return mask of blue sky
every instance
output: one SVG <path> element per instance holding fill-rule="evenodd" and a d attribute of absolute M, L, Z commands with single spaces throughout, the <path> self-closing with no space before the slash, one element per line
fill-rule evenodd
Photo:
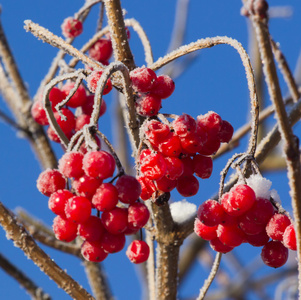
<path fill-rule="evenodd" d="M 177 114 L 188 113 L 194 117 L 212 110 L 220 114 L 222 118 L 232 123 L 236 130 L 249 119 L 248 90 L 243 68 L 236 51 L 228 46 L 218 46 L 201 52 L 198 57 L 182 76 L 175 80 L 176 89 L 173 95 L 163 102 L 163 112 Z M 24 19 L 31 19 L 55 33 L 61 35 L 60 25 L 64 19 L 76 12 L 83 2 L 82 0 L 48 1 L 16 1 L 2 0 L 1 21 L 23 78 L 28 86 L 30 94 L 33 96 L 40 82 L 46 73 L 57 50 L 37 39 L 23 29 Z M 0 130 L 2 141 L 0 161 L 1 168 L 0 177 L 1 186 L 0 193 L 0 201 L 12 210 L 21 206 L 50 226 L 54 215 L 48 210 L 47 199 L 36 190 L 36 180 L 40 171 L 39 165 L 32 153 L 27 141 L 19 137 L 13 129 L 1 121 Z M 190 0 L 187 31 L 184 43 L 189 43 L 201 38 L 225 35 L 237 39 L 248 50 L 248 30 L 245 18 L 240 15 L 241 2 L 214 0 L 210 1 Z M 175 9 L 175 0 L 151 1 L 132 0 L 122 2 L 129 18 L 136 18 L 144 28 L 152 45 L 155 60 L 165 54 L 168 47 L 173 26 Z M 282 51 L 286 55 L 289 65 L 294 69 L 300 51 L 301 39 L 301 20 L 300 15 L 301 3 L 290 0 L 286 1 L 274 0 L 272 5 L 291 5 L 294 11 L 290 18 L 282 19 L 278 18 L 270 20 L 270 31 L 275 40 L 280 43 Z M 104 264 L 114 293 L 118 299 L 139 299 L 142 291 L 139 286 L 139 268 L 134 268 L 122 252 L 109 257 Z M 4 231 L 0 229 L 1 252 L 25 272 L 30 272 L 30 277 L 55 299 L 70 299 L 64 293 L 24 256 L 22 252 L 6 240 Z M 213 176 L 205 181 L 201 181 L 198 195 L 188 200 L 198 205 L 208 198 L 218 190 L 219 174 L 230 155 L 215 160 Z M 82 266 L 77 259 L 50 249 L 43 247 L 63 269 L 65 269 L 86 288 L 89 289 Z M 28 299 L 18 284 L 0 269 L 0 281 L 1 299 Z M 192 296 L 197 294 L 208 271 L 197 264 L 180 292 L 180 296 Z M 278 190 L 285 208 L 290 210 L 288 187 L 285 171 L 266 175 L 273 183 L 272 187 Z M 80 47 L 96 28 L 97 8 L 93 10 L 84 26 L 85 33 L 76 41 L 75 46 Z M 108 112 L 99 123 L 103 132 L 111 138 L 113 121 L 110 115 L 114 108 L 114 100 L 107 96 Z M 143 65 L 143 50 L 137 36 L 132 32 L 131 44 L 137 65 Z M 243 246 L 237 253 L 243 262 L 247 262 L 250 258 L 259 254 L 261 250 Z M 243 139 L 239 151 L 246 149 L 247 140 Z M 0 97 L 1 110 L 8 112 L 5 104 Z M 180 196 L 175 192 L 171 195 L 174 200 L 181 200 Z M 287 90 L 281 79 L 282 92 L 285 96 Z M 62 153 L 59 147 L 55 146 L 59 157 Z M 242 254 L 248 252 L 248 259 Z M 263 273 L 270 270 L 263 269 Z M 268 123 L 273 124 L 273 120 Z"/>

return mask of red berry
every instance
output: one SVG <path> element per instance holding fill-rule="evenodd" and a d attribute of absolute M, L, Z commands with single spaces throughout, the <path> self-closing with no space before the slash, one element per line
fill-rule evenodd
<path fill-rule="evenodd" d="M 141 185 L 141 191 L 140 198 L 143 200 L 148 200 L 156 190 L 156 187 L 153 181 L 154 180 L 148 179 L 150 178 L 143 176 L 141 176 L 137 178 L 137 179 Z"/>
<path fill-rule="evenodd" d="M 286 229 L 291 223 L 289 219 L 286 215 L 280 214 L 275 214 L 275 215 L 271 217 L 271 218 L 266 226 L 266 229 L 267 233 L 271 239 L 279 241 L 282 241 L 283 239 L 283 235 Z"/>
<path fill-rule="evenodd" d="M 288 258 L 288 250 L 281 242 L 277 241 L 269 241 L 263 248 L 261 253 L 261 257 L 264 263 L 269 266 L 272 267 L 277 268 L 283 266 L 286 262 Z"/>
<path fill-rule="evenodd" d="M 222 206 L 216 201 L 214 200 L 207 200 L 199 206 L 197 213 L 197 215 L 200 220 L 204 225 L 209 226 L 216 226 L 222 222 L 225 213 Z"/>
<path fill-rule="evenodd" d="M 100 150 L 102 151 L 94 151 L 88 152 L 84 155 L 83 164 L 83 168 L 86 174 L 87 175 L 91 177 L 97 177 L 101 179 L 105 179 L 110 177 L 114 174 L 115 166 L 115 161 L 113 157 L 110 153 Z"/>
<path fill-rule="evenodd" d="M 128 208 L 128 226 L 131 228 L 141 228 L 146 225 L 147 222 L 150 216 L 150 214 L 148 208 L 142 203 L 137 202 L 133 204 L 131 204 Z"/>
<path fill-rule="evenodd" d="M 31 114 L 34 119 L 38 124 L 43 125 L 49 125 L 49 123 L 45 110 L 44 110 L 42 101 L 37 101 L 33 103 L 31 110 Z"/>
<path fill-rule="evenodd" d="M 216 234 L 217 226 L 210 227 L 203 224 L 200 220 L 196 218 L 194 224 L 194 232 L 200 237 L 205 240 L 209 241 L 214 239 L 217 238 L 217 232 Z"/>
<path fill-rule="evenodd" d="M 59 103 L 61 102 L 65 99 L 65 95 L 59 88 L 55 87 L 53 87 L 50 91 L 48 96 L 52 106 L 52 109 L 55 110 L 55 106 Z"/>
<path fill-rule="evenodd" d="M 82 166 L 83 154 L 79 152 L 68 152 L 63 155 L 59 161 L 59 165 L 58 166 L 61 173 L 67 177 L 72 178 L 77 178 L 81 177 L 84 173 Z"/>
<path fill-rule="evenodd" d="M 188 135 L 196 132 L 196 122 L 194 119 L 194 118 L 187 114 L 182 114 L 182 115 L 178 117 L 173 121 L 172 126 L 175 132 L 179 137 L 184 138 L 188 136 Z"/>
<path fill-rule="evenodd" d="M 175 88 L 175 84 L 173 80 L 167 75 L 162 75 L 158 76 L 155 83 L 151 89 L 151 92 L 155 94 L 161 98 L 162 99 L 168 98 L 173 92 Z"/>
<path fill-rule="evenodd" d="M 73 181 L 72 186 L 80 196 L 83 196 L 91 200 L 95 192 L 102 183 L 102 179 L 90 177 L 86 175 L 83 175 L 83 176 Z"/>
<path fill-rule="evenodd" d="M 92 93 L 95 93 L 96 91 L 98 82 L 100 78 L 103 73 L 102 71 L 93 71 L 87 78 L 87 85 L 89 89 Z M 109 93 L 112 89 L 112 84 L 110 79 L 108 79 L 103 90 L 103 95 L 105 95 Z"/>
<path fill-rule="evenodd" d="M 141 263 L 145 262 L 148 259 L 150 250 L 148 245 L 146 242 L 138 240 L 134 240 L 129 246 L 126 252 L 126 254 L 131 262 L 138 264 Z"/>
<path fill-rule="evenodd" d="M 78 223 L 82 223 L 86 222 L 89 218 L 91 214 L 91 203 L 87 198 L 80 196 L 75 196 L 67 200 L 67 202 L 65 208 L 65 213 L 68 220 L 71 220 Z"/>
<path fill-rule="evenodd" d="M 64 176 L 59 171 L 55 169 L 51 170 L 52 169 L 47 169 L 40 174 L 37 180 L 37 187 L 39 191 L 43 194 L 47 196 L 49 196 L 53 193 L 58 191 L 59 190 L 65 189 L 66 184 L 66 180 Z"/>
<path fill-rule="evenodd" d="M 260 233 L 261 232 L 265 231 L 265 224 L 259 224 L 249 220 L 249 219 L 246 218 L 246 215 L 243 215 L 239 217 L 239 226 L 242 230 L 245 233 L 249 235 L 256 235 Z"/>
<path fill-rule="evenodd" d="M 87 100 L 82 106 L 82 110 L 83 114 L 85 114 L 91 116 L 93 111 L 94 101 L 94 95 L 89 95 L 87 96 Z M 106 104 L 104 99 L 102 99 L 102 103 L 100 109 L 99 116 L 101 117 L 106 111 Z"/>
<path fill-rule="evenodd" d="M 167 167 L 166 164 L 164 157 L 161 153 L 151 153 L 151 154 L 145 157 L 141 165 L 141 173 L 148 178 L 153 180 L 157 180 L 161 178 L 165 175 Z"/>
<path fill-rule="evenodd" d="M 184 151 L 189 154 L 195 154 L 198 152 L 200 152 L 203 147 L 203 142 L 204 142 L 200 136 L 196 133 L 190 133 L 185 137 L 180 139 L 181 146 Z"/>
<path fill-rule="evenodd" d="M 75 195 L 68 190 L 58 190 L 58 191 L 52 194 L 51 195 L 48 202 L 48 206 L 50 210 L 54 213 L 63 217 L 65 217 L 65 207 L 68 199 L 73 197 Z"/>
<path fill-rule="evenodd" d="M 64 218 L 60 216 L 56 216 L 53 221 L 53 230 L 56 238 L 62 241 L 69 242 L 73 241 L 77 236 L 77 224 Z"/>
<path fill-rule="evenodd" d="M 126 204 L 131 204 L 135 202 L 139 197 L 141 193 L 141 185 L 138 180 L 134 177 L 129 175 L 122 175 L 124 176 L 119 177 L 115 185 L 118 192 L 118 197 L 120 201 Z"/>
<path fill-rule="evenodd" d="M 139 92 L 146 93 L 144 92 L 149 92 L 156 82 L 157 78 L 157 77 L 154 71 L 148 68 L 137 68 L 130 72 L 130 78 L 132 82 L 133 89 Z"/>
<path fill-rule="evenodd" d="M 247 242 L 253 246 L 255 247 L 259 247 L 263 246 L 267 244 L 269 240 L 269 236 L 266 233 L 266 231 L 263 231 L 255 235 L 246 235 L 245 237 Z"/>
<path fill-rule="evenodd" d="M 207 113 L 208 114 L 198 116 L 197 119 L 197 126 L 204 126 L 208 134 L 208 136 L 212 136 L 213 138 L 217 138 L 220 131 L 222 127 L 222 120 L 220 116 L 216 113 L 212 111 L 211 111 Z"/>
<path fill-rule="evenodd" d="M 92 199 L 92 202 L 96 209 L 100 211 L 109 211 L 113 209 L 116 205 L 118 202 L 118 192 L 116 188 L 113 184 L 109 183 L 102 183 L 96 191 Z"/>
<path fill-rule="evenodd" d="M 220 147 L 220 142 L 218 138 L 212 136 L 208 133 L 207 139 L 201 146 L 198 152 L 203 155 L 207 155 L 206 156 L 215 154 L 218 150 Z"/>
<path fill-rule="evenodd" d="M 239 228 L 236 226 L 225 226 L 221 224 L 219 224 L 217 230 L 217 235 L 220 240 L 223 244 L 228 246 L 231 247 L 236 247 L 240 245 L 245 239 L 245 235 L 243 231 Z"/>
<path fill-rule="evenodd" d="M 193 161 L 190 156 L 186 156 L 186 157 L 181 158 L 181 162 L 182 161 L 184 166 L 184 170 L 182 175 L 193 175 L 194 171 L 194 168 Z"/>
<path fill-rule="evenodd" d="M 55 111 L 54 116 L 58 124 L 62 130 L 66 135 L 69 135 L 75 128 L 75 126 L 76 122 L 75 117 L 71 110 L 70 110 L 66 108 L 62 108 L 61 110 L 62 114 L 66 117 L 66 120 L 63 120 L 57 111 L 56 113 Z"/>
<path fill-rule="evenodd" d="M 183 174 L 184 170 L 184 165 L 181 159 L 180 159 L 176 157 L 165 157 L 165 160 L 167 168 L 165 176 L 170 179 L 172 180 L 176 180 L 177 179 Z"/>
<path fill-rule="evenodd" d="M 79 86 L 71 98 L 68 102 L 67 105 L 73 108 L 75 108 L 81 106 L 86 102 L 87 98 L 86 91 L 83 85 L 79 85 Z M 68 96 L 71 90 L 72 89 L 73 89 L 75 85 L 76 84 L 72 82 L 68 82 L 62 87 L 62 91 L 64 92 L 66 97 Z"/>
<path fill-rule="evenodd" d="M 209 243 L 212 249 L 215 251 L 222 253 L 224 253 L 224 254 L 229 252 L 234 249 L 233 248 L 233 247 L 228 246 L 223 244 L 220 240 L 219 238 L 216 238 L 212 240 L 211 239 Z"/>
<path fill-rule="evenodd" d="M 173 132 L 167 139 L 158 145 L 158 148 L 161 153 L 166 156 L 178 157 L 181 154 L 182 150 L 181 142 L 179 137 Z"/>
<path fill-rule="evenodd" d="M 85 222 L 78 225 L 78 233 L 83 239 L 88 241 L 91 242 L 99 240 L 104 234 L 105 230 L 103 226 L 100 218 L 95 216 L 90 216 Z"/>
<path fill-rule="evenodd" d="M 246 218 L 252 222 L 260 224 L 267 224 L 267 223 L 273 215 L 274 213 L 274 208 L 272 204 L 268 199 L 262 198 L 257 198 L 254 204 L 245 214 Z"/>
<path fill-rule="evenodd" d="M 107 231 L 105 231 L 104 234 L 101 239 L 101 244 L 104 250 L 109 253 L 115 253 L 120 251 L 124 248 L 126 240 L 125 236 L 123 233 L 119 234 L 112 234 Z"/>
<path fill-rule="evenodd" d="M 152 144 L 156 146 L 166 140 L 166 139 L 170 134 L 171 136 L 171 131 L 168 125 L 166 124 L 161 123 L 160 121 L 154 120 L 150 120 L 145 123 L 145 134 L 147 138 L 151 143 Z"/>
<path fill-rule="evenodd" d="M 104 250 L 102 247 L 101 240 L 97 240 L 99 241 L 90 242 L 86 241 L 82 244 L 81 249 L 81 253 L 86 260 L 96 262 L 100 262 L 104 260 L 108 255 L 108 253 L 104 251 Z"/>
<path fill-rule="evenodd" d="M 177 184 L 177 191 L 184 197 L 188 197 L 196 195 L 199 189 L 199 183 L 196 177 L 192 175 L 184 176 L 183 175 L 178 179 Z"/>
<path fill-rule="evenodd" d="M 292 224 L 285 229 L 283 236 L 283 242 L 284 246 L 292 250 L 296 251 L 297 249 L 297 244 L 296 235 L 294 227 L 294 225 Z"/>
<path fill-rule="evenodd" d="M 176 189 L 177 184 L 177 180 L 171 180 L 165 176 L 158 180 L 156 180 L 156 183 L 157 189 L 163 192 L 168 193 L 166 192 L 171 192 L 175 187 Z"/>
<path fill-rule="evenodd" d="M 81 34 L 83 30 L 83 26 L 82 22 L 78 20 L 71 17 L 67 18 L 66 18 L 61 26 L 63 35 L 67 38 L 73 38 Z"/>
<path fill-rule="evenodd" d="M 221 129 L 219 133 L 219 136 L 220 142 L 227 143 L 230 141 L 233 135 L 234 130 L 231 124 L 227 121 L 223 120 L 221 125 Z"/>
<path fill-rule="evenodd" d="M 145 117 L 151 117 L 157 115 L 161 107 L 161 99 L 155 95 L 151 94 L 144 94 L 146 95 L 141 95 L 136 101 L 136 109 L 138 114 Z"/>
<path fill-rule="evenodd" d="M 195 175 L 203 179 L 209 178 L 211 176 L 213 168 L 213 164 L 212 159 L 213 158 L 200 155 L 195 155 L 193 158 L 193 167 Z"/>
<path fill-rule="evenodd" d="M 82 114 L 80 115 L 76 118 L 75 131 L 77 131 L 81 130 L 84 126 L 89 124 L 90 122 L 91 115 L 90 117 L 90 115 Z"/>
<path fill-rule="evenodd" d="M 104 62 L 108 60 L 111 56 L 113 52 L 112 43 L 110 39 L 101 38 L 90 48 L 89 52 L 89 56 L 93 59 L 100 62 Z"/>
<path fill-rule="evenodd" d="M 112 234 L 118 234 L 123 233 L 126 229 L 128 225 L 128 210 L 124 208 L 115 207 L 115 208 L 109 211 L 104 211 L 101 217 L 102 222 L 107 231 L 111 233 Z"/>

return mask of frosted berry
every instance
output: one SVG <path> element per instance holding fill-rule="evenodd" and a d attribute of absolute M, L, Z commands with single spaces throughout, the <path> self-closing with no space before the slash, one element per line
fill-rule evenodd
<path fill-rule="evenodd" d="M 169 192 L 171 192 L 175 187 L 176 189 L 177 184 L 177 180 L 171 180 L 165 176 L 158 180 L 156 180 L 156 185 L 158 190 L 166 193 Z"/>
<path fill-rule="evenodd" d="M 151 89 L 151 92 L 157 95 L 158 96 L 162 99 L 168 98 L 173 93 L 175 88 L 175 84 L 173 80 L 167 75 L 162 75 L 158 76 L 155 83 Z"/>
<path fill-rule="evenodd" d="M 67 177 L 72 178 L 78 178 L 85 174 L 84 173 L 82 166 L 83 154 L 79 152 L 68 152 L 63 155 L 59 161 L 59 165 L 58 166 L 61 173 Z"/>
<path fill-rule="evenodd" d="M 65 207 L 68 200 L 74 196 L 75 195 L 68 190 L 58 190 L 58 191 L 52 194 L 51 195 L 48 202 L 48 206 L 50 210 L 54 213 L 63 217 L 65 217 Z"/>
<path fill-rule="evenodd" d="M 294 227 L 294 225 L 292 224 L 285 229 L 283 236 L 283 242 L 284 246 L 292 250 L 297 250 L 297 244 L 296 235 Z"/>
<path fill-rule="evenodd" d="M 205 240 L 209 241 L 214 239 L 217 238 L 217 232 L 216 234 L 217 226 L 210 227 L 205 225 L 197 218 L 196 217 L 194 224 L 194 232 L 200 237 Z"/>
<path fill-rule="evenodd" d="M 45 125 L 49 125 L 49 123 L 45 110 L 44 110 L 42 101 L 37 101 L 33 103 L 31 110 L 31 114 L 35 121 L 39 124 L 44 126 Z"/>
<path fill-rule="evenodd" d="M 77 236 L 77 224 L 64 218 L 60 216 L 56 216 L 53 221 L 53 230 L 56 238 L 62 241 L 69 242 L 73 241 Z"/>
<path fill-rule="evenodd" d="M 109 183 L 102 183 L 96 191 L 92 199 L 92 203 L 98 211 L 109 211 L 113 209 L 116 205 L 118 202 L 118 192 L 116 188 L 113 184 Z"/>
<path fill-rule="evenodd" d="M 40 174 L 37 180 L 37 187 L 39 191 L 43 194 L 47 196 L 49 196 L 56 191 L 64 189 L 66 185 L 66 180 L 62 173 L 55 169 L 51 170 L 52 169 L 47 169 Z"/>
<path fill-rule="evenodd" d="M 216 238 L 212 240 L 211 239 L 209 243 L 211 248 L 215 251 L 222 253 L 224 253 L 224 254 L 229 252 L 234 249 L 233 248 L 233 247 L 228 246 L 223 244 L 220 240 L 219 238 Z"/>
<path fill-rule="evenodd" d="M 118 199 L 122 202 L 126 204 L 133 204 L 139 197 L 141 193 L 141 185 L 138 180 L 134 177 L 129 175 L 124 175 L 120 177 L 119 177 L 115 185 L 116 188 L 118 192 Z"/>
<path fill-rule="evenodd" d="M 108 60 L 111 56 L 113 52 L 112 43 L 110 39 L 101 38 L 90 48 L 89 52 L 89 56 L 93 59 L 102 63 Z"/>
<path fill-rule="evenodd" d="M 83 168 L 86 174 L 87 175 L 91 177 L 97 177 L 103 179 L 109 178 L 113 175 L 115 168 L 115 161 L 113 157 L 110 153 L 100 150 L 102 151 L 94 151 L 88 152 L 84 155 L 83 164 Z"/>
<path fill-rule="evenodd" d="M 102 179 L 90 177 L 86 175 L 83 175 L 83 176 L 73 181 L 72 186 L 80 196 L 83 196 L 91 200 L 95 192 L 102 183 Z"/>
<path fill-rule="evenodd" d="M 209 137 L 210 136 L 211 136 L 215 138 L 219 136 L 218 135 L 222 127 L 222 120 L 220 116 L 216 113 L 212 111 L 211 111 L 207 113 L 208 114 L 198 116 L 197 119 L 197 126 L 201 126 L 205 127 Z"/>
<path fill-rule="evenodd" d="M 176 180 L 177 179 L 183 174 L 184 170 L 184 165 L 181 159 L 180 159 L 176 157 L 165 157 L 166 166 L 167 166 L 166 172 L 165 176 L 168 178 L 172 180 Z"/>
<path fill-rule="evenodd" d="M 141 263 L 145 262 L 148 259 L 150 250 L 148 245 L 146 242 L 138 240 L 134 240 L 129 246 L 126 252 L 126 254 L 131 262 L 138 264 Z"/>
<path fill-rule="evenodd" d="M 130 78 L 132 82 L 133 89 L 139 92 L 146 93 L 144 92 L 149 92 L 154 85 L 156 81 L 157 77 L 154 71 L 148 68 L 137 68 L 130 72 Z"/>
<path fill-rule="evenodd" d="M 246 218 L 255 223 L 262 224 L 267 224 L 267 223 L 273 215 L 274 213 L 274 207 L 271 202 L 267 199 L 263 198 L 257 198 L 254 204 L 245 214 Z"/>
<path fill-rule="evenodd" d="M 76 118 L 75 131 L 77 131 L 81 130 L 84 126 L 89 124 L 90 122 L 91 115 L 90 117 L 90 115 L 82 114 L 80 115 Z"/>
<path fill-rule="evenodd" d="M 67 18 L 66 18 L 61 26 L 63 35 L 67 38 L 73 38 L 81 34 L 83 30 L 83 26 L 82 22 L 78 20 L 71 17 Z"/>
<path fill-rule="evenodd" d="M 165 175 L 167 167 L 166 164 L 164 157 L 161 153 L 151 153 L 151 154 L 145 157 L 141 165 L 141 170 L 142 174 L 150 179 L 155 180 L 162 178 Z"/>
<path fill-rule="evenodd" d="M 283 240 L 283 236 L 284 232 L 286 229 L 291 223 L 289 219 L 286 215 L 280 214 L 275 214 L 275 215 L 271 217 L 271 218 L 266 226 L 266 231 L 270 238 L 274 240 L 281 241 Z"/>
<path fill-rule="evenodd" d="M 103 73 L 102 71 L 93 71 L 87 78 L 87 85 L 89 89 L 92 93 L 96 93 L 95 92 L 97 88 L 97 85 L 100 78 Z M 112 84 L 110 79 L 108 79 L 103 90 L 103 95 L 105 95 L 109 93 L 112 89 Z"/>
<path fill-rule="evenodd" d="M 79 85 L 79 86 L 69 101 L 68 100 L 67 106 L 74 108 L 81 106 L 86 102 L 87 98 L 86 92 L 84 87 L 83 85 Z M 62 91 L 65 93 L 65 97 L 67 97 L 72 89 L 73 89 L 75 85 L 76 84 L 72 82 L 68 82 L 62 87 Z"/>
<path fill-rule="evenodd" d="M 269 266 L 272 267 L 277 268 L 283 266 L 286 262 L 288 258 L 288 250 L 281 242 L 277 241 L 269 241 L 263 248 L 261 253 L 261 257 L 264 263 Z"/>
<path fill-rule="evenodd" d="M 267 244 L 269 240 L 269 236 L 266 233 L 266 231 L 263 231 L 255 235 L 246 235 L 245 237 L 247 242 L 251 245 L 255 247 L 261 247 Z"/>
<path fill-rule="evenodd" d="M 111 233 L 112 234 L 118 234 L 123 233 L 126 229 L 128 225 L 128 209 L 116 207 L 110 211 L 106 211 L 102 213 L 101 219 L 103 224 L 107 231 Z"/>
<path fill-rule="evenodd" d="M 156 120 L 150 120 L 145 123 L 145 134 L 147 138 L 152 144 L 156 146 L 160 143 L 167 139 L 168 136 L 171 135 L 171 131 L 168 125 L 166 124 L 164 124 Z"/>
<path fill-rule="evenodd" d="M 181 154 L 182 150 L 181 142 L 179 137 L 173 132 L 167 139 L 158 145 L 158 148 L 161 153 L 166 156 L 178 157 Z"/>
<path fill-rule="evenodd" d="M 83 239 L 88 241 L 90 242 L 99 240 L 104 234 L 105 230 L 102 224 L 101 219 L 95 216 L 90 216 L 85 222 L 78 225 L 78 233 Z"/>
<path fill-rule="evenodd" d="M 260 233 L 261 232 L 265 231 L 265 224 L 259 224 L 249 220 L 250 219 L 247 219 L 245 215 L 241 215 L 243 216 L 239 217 L 239 226 L 242 230 L 245 233 L 249 235 L 256 235 Z"/>
<path fill-rule="evenodd" d="M 100 262 L 104 260 L 108 255 L 108 254 L 102 247 L 101 240 L 97 240 L 99 241 L 90 242 L 86 241 L 82 244 L 81 249 L 81 253 L 86 260 L 96 262 Z"/>
<path fill-rule="evenodd" d="M 191 133 L 185 137 L 180 139 L 181 146 L 184 151 L 189 154 L 195 154 L 203 149 L 203 145 L 204 141 L 197 133 Z"/>
<path fill-rule="evenodd" d="M 221 224 L 219 224 L 217 230 L 217 235 L 220 240 L 223 244 L 228 246 L 231 247 L 236 247 L 240 245 L 245 239 L 245 235 L 241 229 L 236 226 L 225 226 Z"/>
<path fill-rule="evenodd" d="M 75 196 L 67 200 L 67 202 L 65 208 L 65 213 L 68 220 L 71 220 L 78 223 L 82 223 L 86 222 L 89 218 L 91 214 L 91 203 L 87 198 L 80 196 Z"/>
<path fill-rule="evenodd" d="M 183 175 L 178 179 L 177 184 L 176 190 L 184 197 L 188 197 L 196 195 L 199 189 L 199 183 L 196 177 L 192 175 L 184 176 Z"/>
<path fill-rule="evenodd" d="M 112 234 L 107 231 L 105 231 L 101 239 L 101 244 L 104 250 L 109 253 L 115 253 L 120 251 L 124 248 L 126 240 L 125 236 L 123 233 L 119 234 Z"/>
<path fill-rule="evenodd" d="M 82 111 L 83 113 L 88 115 L 91 116 L 93 111 L 94 99 L 94 95 L 88 95 L 87 98 L 86 102 L 82 105 Z M 106 103 L 104 99 L 102 99 L 102 102 L 99 113 L 100 118 L 106 111 L 107 107 L 106 108 Z"/>
<path fill-rule="evenodd" d="M 146 225 L 147 222 L 150 216 L 150 214 L 148 208 L 142 203 L 137 202 L 133 204 L 131 204 L 128 208 L 128 226 L 132 228 L 141 228 Z"/>
<path fill-rule="evenodd" d="M 141 191 L 140 198 L 143 200 L 148 200 L 156 190 L 156 187 L 153 181 L 153 180 L 150 179 L 144 176 L 139 176 L 137 179 L 139 182 L 141 186 Z"/>
<path fill-rule="evenodd" d="M 197 215 L 200 220 L 204 225 L 209 226 L 216 226 L 222 222 L 225 213 L 222 207 L 217 201 L 213 200 L 207 200 L 199 206 L 197 213 Z"/>
<path fill-rule="evenodd" d="M 172 126 L 175 132 L 179 137 L 184 138 L 188 136 L 190 134 L 195 132 L 196 130 L 196 122 L 194 118 L 187 114 L 182 114 L 182 115 L 178 117 L 173 121 Z"/>
<path fill-rule="evenodd" d="M 158 96 L 151 94 L 144 94 L 146 95 L 141 95 L 136 101 L 136 109 L 138 114 L 145 117 L 151 117 L 157 115 L 161 107 L 161 100 Z"/>
<path fill-rule="evenodd" d="M 220 142 L 225 143 L 229 143 L 233 135 L 234 130 L 232 126 L 228 121 L 222 120 L 221 128 L 219 132 L 219 136 Z"/>
<path fill-rule="evenodd" d="M 59 88 L 55 87 L 53 87 L 50 91 L 48 96 L 52 106 L 52 109 L 55 110 L 55 106 L 59 103 L 61 102 L 65 99 L 65 95 Z"/>
<path fill-rule="evenodd" d="M 66 135 L 69 135 L 75 128 L 75 126 L 76 122 L 75 117 L 71 110 L 70 110 L 66 108 L 62 108 L 61 110 L 62 114 L 66 117 L 66 120 L 63 120 L 57 111 L 56 113 L 55 111 L 54 116 L 58 124 L 62 130 Z"/>
<path fill-rule="evenodd" d="M 193 157 L 193 167 L 195 175 L 203 179 L 206 179 L 210 177 L 212 173 L 213 167 L 213 165 L 212 158 L 210 157 L 199 155 L 198 154 Z"/>

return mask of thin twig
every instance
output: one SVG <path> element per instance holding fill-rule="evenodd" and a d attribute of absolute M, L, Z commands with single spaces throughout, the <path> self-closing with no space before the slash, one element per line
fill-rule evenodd
<path fill-rule="evenodd" d="M 38 287 L 33 281 L 14 265 L 11 263 L 0 253 L 0 266 L 5 272 L 16 280 L 26 291 L 34 300 L 49 300 L 52 298 L 41 289 L 43 288 Z"/>
<path fill-rule="evenodd" d="M 25 228 L 17 223 L 13 214 L 7 210 L 0 201 L 0 223 L 6 232 L 7 238 L 14 241 L 14 245 L 22 250 L 28 258 L 32 260 L 40 269 L 43 272 L 56 282 L 56 284 L 72 297 L 76 299 L 81 299 L 85 300 L 90 299 L 95 299 L 63 270 L 39 247 L 31 236 L 26 232 Z"/>

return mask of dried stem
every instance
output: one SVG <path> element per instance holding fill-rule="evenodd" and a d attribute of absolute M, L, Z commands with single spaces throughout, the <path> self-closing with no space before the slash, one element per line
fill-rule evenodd
<path fill-rule="evenodd" d="M 204 299 L 205 296 L 214 278 L 217 273 L 221 259 L 222 255 L 223 254 L 218 252 L 216 255 L 211 271 L 207 279 L 206 279 L 198 297 L 197 300 L 201 300 Z"/>
<path fill-rule="evenodd" d="M 294 135 L 291 126 L 292 126 L 288 118 L 282 98 L 275 65 L 272 52 L 269 33 L 267 25 L 264 21 L 260 20 L 258 16 L 253 16 L 251 19 L 257 35 L 258 43 L 263 63 L 263 71 L 265 75 L 265 79 L 267 84 L 270 97 L 275 107 L 277 122 L 279 126 L 281 137 L 284 141 L 284 149 L 287 165 L 290 190 L 290 194 L 292 199 L 292 204 L 295 222 L 297 245 L 299 277 L 299 295 L 301 295 L 301 202 L 299 201 L 301 198 L 301 168 L 300 164 L 299 141 Z"/>
<path fill-rule="evenodd" d="M 29 278 L 20 270 L 14 265 L 11 263 L 0 253 L 0 266 L 5 272 L 16 280 L 18 281 L 18 282 L 34 300 L 49 300 L 51 299 L 49 295 L 44 293 L 44 291 L 39 287 Z"/>
<path fill-rule="evenodd" d="M 64 290 L 67 294 L 76 299 L 81 299 L 85 300 L 90 299 L 95 299 L 75 281 L 52 260 L 35 242 L 33 238 L 27 233 L 23 226 L 17 224 L 16 220 L 14 215 L 5 208 L 0 201 L 0 223 L 6 232 L 7 238 L 14 241 L 14 245 L 22 250 L 28 258 L 32 260 L 40 269 L 43 272 L 53 280 L 55 281 L 58 286 Z"/>
<path fill-rule="evenodd" d="M 183 46 L 176 50 L 170 53 L 164 57 L 157 60 L 154 64 L 150 66 L 151 69 L 156 70 L 176 59 L 190 53 L 201 49 L 208 48 L 218 45 L 222 44 L 226 44 L 231 46 L 237 50 L 240 56 L 243 65 L 245 69 L 250 95 L 252 115 L 253 120 L 252 125 L 251 135 L 249 145 L 248 153 L 253 154 L 255 153 L 258 122 L 258 114 L 259 110 L 255 84 L 255 80 L 250 60 L 247 53 L 240 43 L 233 39 L 226 37 L 216 37 L 212 38 L 201 39 L 197 41 L 186 46 Z"/>
<path fill-rule="evenodd" d="M 56 159 L 48 140 L 41 125 L 37 124 L 32 117 L 30 112 L 31 104 L 31 100 L 25 85 L 21 77 L 4 33 L 1 22 L 0 23 L 0 55 L 8 75 L 13 83 L 17 97 L 4 99 L 8 102 L 14 100 L 15 104 L 8 104 L 10 108 L 14 108 L 19 111 L 12 110 L 19 124 L 30 133 L 27 137 L 35 153 L 43 168 L 53 168 L 57 165 Z M 4 95 L 7 95 L 6 91 Z"/>

